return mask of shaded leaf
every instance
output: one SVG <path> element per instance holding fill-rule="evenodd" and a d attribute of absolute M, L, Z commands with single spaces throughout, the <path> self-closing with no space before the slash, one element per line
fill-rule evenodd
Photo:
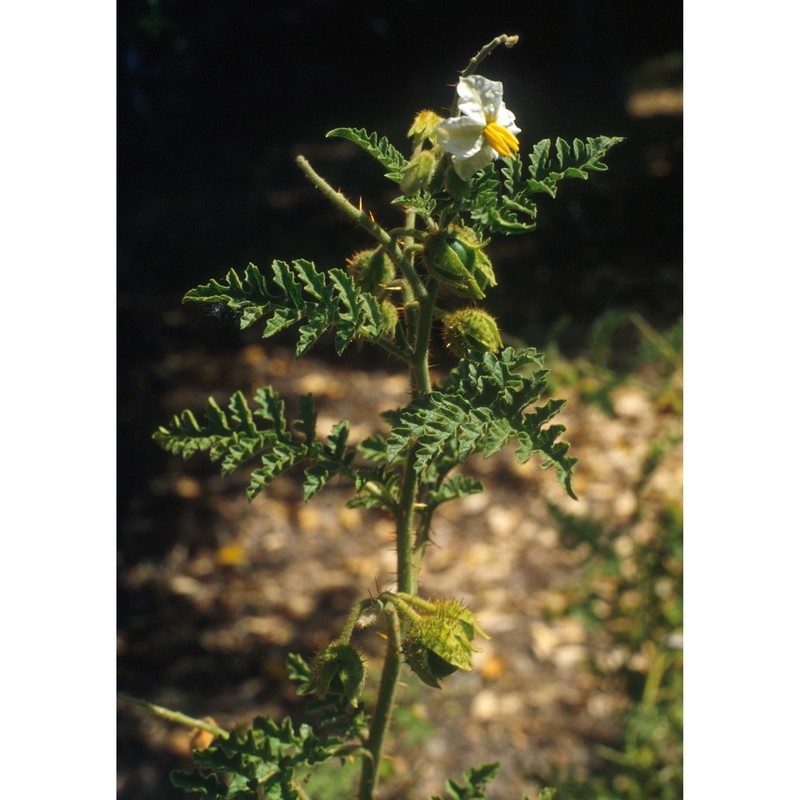
<path fill-rule="evenodd" d="M 298 358 L 304 355 L 327 329 L 335 330 L 336 351 L 340 354 L 357 336 L 373 341 L 380 337 L 386 325 L 377 298 L 357 288 L 352 278 L 339 268 L 325 273 L 319 273 L 311 262 L 301 259 L 289 263 L 277 260 L 272 263 L 272 279 L 268 280 L 254 264 L 248 264 L 243 281 L 235 270 L 230 270 L 223 281 L 213 280 L 187 292 L 183 301 L 190 301 L 223 304 L 240 315 L 240 327 L 245 328 L 260 320 L 264 320 L 263 338 L 268 338 L 293 325 L 301 322 L 296 353 Z"/>
<path fill-rule="evenodd" d="M 475 451 L 489 457 L 514 438 L 518 441 L 517 459 L 524 463 L 536 452 L 543 468 L 555 466 L 559 479 L 570 496 L 576 498 L 571 483 L 572 472 L 577 460 L 568 455 L 568 444 L 556 441 L 563 430 L 562 426 L 541 427 L 562 408 L 564 401 L 550 400 L 530 413 L 526 409 L 540 398 L 546 387 L 546 370 L 536 370 L 530 376 L 522 373 L 529 365 L 542 366 L 542 356 L 531 348 L 519 351 L 507 347 L 498 356 L 488 353 L 462 360 L 441 389 L 432 392 L 390 415 L 393 426 L 387 440 L 386 456 L 389 464 L 413 452 L 415 469 L 420 476 L 434 468 L 438 460 L 453 452 L 461 463 Z"/>
<path fill-rule="evenodd" d="M 403 173 L 408 163 L 404 156 L 384 137 L 378 138 L 377 133 L 369 133 L 364 129 L 358 129 L 346 127 L 332 129 L 326 134 L 326 138 L 337 137 L 346 139 L 360 146 L 387 169 L 386 177 L 398 184 L 402 178 Z"/>

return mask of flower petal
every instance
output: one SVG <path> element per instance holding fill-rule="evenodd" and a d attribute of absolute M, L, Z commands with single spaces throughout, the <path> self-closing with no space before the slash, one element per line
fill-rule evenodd
<path fill-rule="evenodd" d="M 466 117 L 451 118 L 439 124 L 436 129 L 436 140 L 443 150 L 460 158 L 467 158 L 478 152 L 484 146 L 483 132 L 484 124 L 475 122 L 471 118 Z"/>
<path fill-rule="evenodd" d="M 459 177 L 466 181 L 474 174 L 488 165 L 491 161 L 497 157 L 496 151 L 483 141 L 483 146 L 474 154 L 465 158 L 454 155 L 452 163 L 456 173 Z"/>
<path fill-rule="evenodd" d="M 459 97 L 458 107 L 461 112 L 477 122 L 481 121 L 485 124 L 494 121 L 503 104 L 502 100 L 503 88 L 502 83 L 498 81 L 492 81 L 480 75 L 471 75 L 465 78 L 460 78 L 457 88 L 457 93 Z"/>
<path fill-rule="evenodd" d="M 518 134 L 522 131 L 515 123 L 515 115 L 502 104 L 498 112 L 496 120 L 495 120 L 497 124 L 508 129 L 512 134 Z"/>

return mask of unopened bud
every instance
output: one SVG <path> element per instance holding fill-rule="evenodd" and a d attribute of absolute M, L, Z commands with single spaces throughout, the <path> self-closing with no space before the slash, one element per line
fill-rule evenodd
<path fill-rule="evenodd" d="M 372 294 L 379 295 L 383 290 L 395 277 L 395 267 L 383 248 L 379 247 L 371 250 L 365 250 L 355 253 L 347 262 L 347 271 L 354 279 L 358 287 Z"/>
<path fill-rule="evenodd" d="M 474 255 L 460 244 L 455 237 L 440 232 L 429 237 L 424 244 L 423 257 L 432 275 L 442 282 L 444 286 L 460 296 L 472 299 L 482 299 L 485 295 L 472 274 L 471 268 L 474 264 Z"/>
<path fill-rule="evenodd" d="M 429 188 L 436 163 L 436 159 L 432 150 L 422 150 L 413 157 L 406 167 L 400 182 L 400 187 L 405 195 L 413 195 Z"/>
<path fill-rule="evenodd" d="M 435 165 L 428 190 L 432 195 L 442 191 L 445 185 L 445 177 L 449 168 L 451 169 L 450 160 L 444 157 L 444 153 L 439 146 L 435 146 L 432 150 L 435 158 Z"/>
<path fill-rule="evenodd" d="M 383 333 L 389 338 L 393 338 L 398 320 L 398 311 L 390 299 L 386 298 L 381 303 L 381 314 L 383 318 Z"/>
<path fill-rule="evenodd" d="M 496 353 L 503 345 L 495 319 L 486 312 L 478 308 L 465 308 L 447 314 L 442 318 L 443 330 L 443 338 L 447 347 L 459 358 L 466 357 L 470 351 Z"/>
<path fill-rule="evenodd" d="M 430 110 L 423 110 L 417 114 L 408 132 L 408 137 L 418 137 L 420 140 L 424 138 L 431 139 L 433 132 L 440 123 L 444 121 L 442 117 Z"/>

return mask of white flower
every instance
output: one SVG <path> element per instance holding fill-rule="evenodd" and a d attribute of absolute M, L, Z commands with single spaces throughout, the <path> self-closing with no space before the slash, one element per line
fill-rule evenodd
<path fill-rule="evenodd" d="M 459 177 L 466 180 L 500 156 L 509 156 L 519 151 L 519 142 L 515 135 L 521 132 L 515 124 L 515 115 L 507 109 L 502 99 L 502 82 L 489 80 L 479 74 L 460 79 L 457 86 L 458 106 L 462 116 L 451 118 L 440 123 L 436 129 L 437 143 L 447 152 L 452 154 L 454 168 Z"/>

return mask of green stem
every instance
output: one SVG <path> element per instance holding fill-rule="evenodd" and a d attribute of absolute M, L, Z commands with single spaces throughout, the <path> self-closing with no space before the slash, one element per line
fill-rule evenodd
<path fill-rule="evenodd" d="M 413 359 L 413 389 L 415 398 L 422 396 L 431 392 L 432 388 L 429 365 L 429 354 L 433 320 L 435 313 L 435 303 L 439 284 L 438 280 L 431 278 L 428 283 L 426 295 L 420 304 L 416 344 Z"/>
<path fill-rule="evenodd" d="M 396 613 L 391 613 L 390 639 L 384 664 L 375 713 L 372 722 L 367 747 L 373 755 L 373 761 L 363 760 L 359 800 L 372 800 L 377 783 L 386 730 L 388 726 L 400 668 L 400 650 L 401 632 Z M 414 557 L 413 523 L 417 498 L 418 480 L 414 466 L 416 445 L 411 444 L 406 459 L 400 501 L 395 513 L 397 532 L 397 577 L 398 591 L 410 595 L 415 595 L 417 591 L 418 570 Z M 414 353 L 412 361 L 412 386 L 415 398 L 431 392 L 431 382 L 428 357 L 438 282 L 431 280 L 419 309 Z"/>
<path fill-rule="evenodd" d="M 389 638 L 380 685 L 378 697 L 366 746 L 372 757 L 362 759 L 362 770 L 359 791 L 359 800 L 373 800 L 378 781 L 385 736 L 391 714 L 401 664 L 400 647 L 401 637 L 399 621 L 396 612 L 391 611 L 387 614 L 389 621 Z"/>
<path fill-rule="evenodd" d="M 405 618 L 409 619 L 416 623 L 420 622 L 421 617 L 413 607 L 415 600 L 423 601 L 415 595 L 402 592 L 396 593 L 388 593 L 389 598 Z M 426 603 L 426 607 L 432 604 Z M 429 607 L 425 610 L 431 610 Z"/>
<path fill-rule="evenodd" d="M 369 599 L 364 599 L 354 606 L 346 622 L 339 639 L 343 643 L 349 643 L 351 637 L 359 618 L 364 611 L 373 604 L 373 600 Z"/>
<path fill-rule="evenodd" d="M 412 445 L 409 450 L 404 470 L 402 488 L 399 506 L 396 514 L 397 534 L 397 583 L 398 591 L 412 594 L 416 592 L 417 577 L 413 563 L 413 531 L 414 505 L 416 501 L 418 482 L 416 472 L 414 468 L 414 459 L 416 448 Z"/>
<path fill-rule="evenodd" d="M 510 48 L 517 44 L 520 36 L 503 34 L 496 37 L 487 44 L 483 46 L 479 52 L 469 60 L 467 67 L 459 73 L 463 77 L 473 74 L 482 61 L 495 49 L 501 45 Z M 451 110 L 451 116 L 457 116 L 458 112 L 458 96 L 456 93 Z"/>
<path fill-rule="evenodd" d="M 416 594 L 419 567 L 414 558 L 414 535 L 413 524 L 418 495 L 418 479 L 415 467 L 417 445 L 413 442 L 408 449 L 404 471 L 399 507 L 396 514 L 397 528 L 397 569 L 398 591 L 412 594 Z M 412 390 L 414 398 L 418 398 L 431 392 L 432 388 L 429 366 L 429 353 L 438 281 L 430 278 L 427 288 L 427 294 L 420 305 L 418 314 L 414 353 L 412 359 Z"/>
<path fill-rule="evenodd" d="M 298 795 L 300 800 L 311 800 L 310 796 L 304 790 L 299 782 L 295 779 L 293 779 L 292 784 L 294 789 Z"/>
<path fill-rule="evenodd" d="M 402 361 L 408 364 L 410 361 L 411 356 L 409 350 L 397 345 L 389 339 L 385 337 L 381 337 L 372 341 L 379 346 Z"/>
<path fill-rule="evenodd" d="M 403 285 L 403 295 L 405 314 L 404 323 L 408 338 L 415 348 L 419 342 L 416 335 L 418 324 L 418 315 L 417 302 L 424 296 L 425 292 L 419 292 L 408 279 Z M 409 208 L 406 213 L 404 226 L 406 230 L 403 246 L 403 253 L 412 265 L 412 270 L 416 277 L 416 271 L 413 267 L 413 260 L 417 253 L 416 248 L 415 235 L 410 232 L 416 230 L 416 213 L 413 208 Z M 422 151 L 423 141 L 419 140 L 414 147 L 411 158 L 415 157 Z"/>
<path fill-rule="evenodd" d="M 175 711 L 156 705 L 145 700 L 118 693 L 118 700 L 141 707 L 160 717 L 180 724 L 190 728 L 199 728 L 222 738 L 227 739 L 230 735 L 228 731 L 212 723 L 206 721 L 193 718 L 180 712 Z"/>
<path fill-rule="evenodd" d="M 363 228 L 384 247 L 387 254 L 400 271 L 413 289 L 415 296 L 419 299 L 425 295 L 425 287 L 412 265 L 404 255 L 394 239 L 364 211 L 359 209 L 347 200 L 341 192 L 337 191 L 311 167 L 310 163 L 302 156 L 298 156 L 296 162 L 309 179 L 323 194 L 329 201 Z"/>
<path fill-rule="evenodd" d="M 384 664 L 376 707 L 371 726 L 367 746 L 373 756 L 371 761 L 363 759 L 359 796 L 360 800 L 372 800 L 377 784 L 385 737 L 389 722 L 400 669 L 400 653 L 401 631 L 396 612 L 390 612 L 390 639 Z M 399 503 L 395 511 L 397 534 L 397 577 L 398 591 L 411 595 L 417 594 L 418 568 L 414 558 L 413 524 L 418 490 L 418 479 L 414 466 L 416 446 L 412 443 L 407 454 Z M 422 291 L 416 290 L 409 279 L 406 297 L 406 313 L 409 313 L 410 289 L 418 302 L 413 314 L 405 321 L 413 330 L 413 354 L 411 358 L 411 383 L 414 397 L 419 397 L 431 391 L 431 381 L 429 367 L 429 351 L 438 282 L 433 278 Z M 406 229 L 415 228 L 416 214 L 410 210 L 406 216 Z M 405 241 L 406 249 L 414 243 L 410 235 Z M 415 278 L 419 279 L 412 265 Z"/>

